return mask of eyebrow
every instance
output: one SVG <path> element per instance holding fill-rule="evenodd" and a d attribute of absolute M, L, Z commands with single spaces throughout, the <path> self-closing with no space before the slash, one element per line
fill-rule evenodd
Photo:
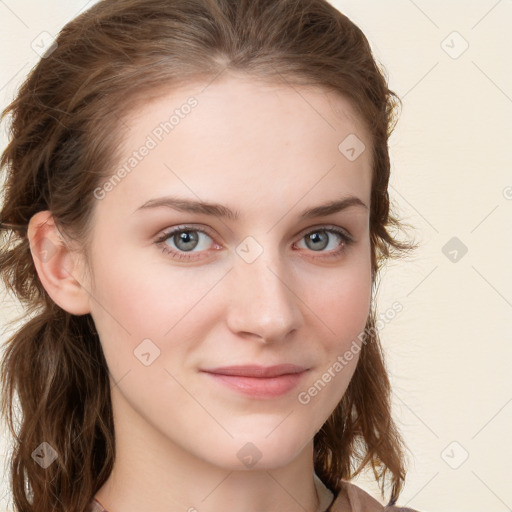
<path fill-rule="evenodd" d="M 233 220 L 239 219 L 240 215 L 239 211 L 234 211 L 223 205 L 218 203 L 199 201 L 169 196 L 149 200 L 140 207 L 136 209 L 134 213 L 141 210 L 164 207 L 170 208 L 178 211 L 190 213 L 198 213 Z M 360 207 L 368 210 L 367 206 L 362 200 L 355 196 L 348 196 L 341 199 L 332 201 L 306 210 L 301 213 L 300 218 L 303 219 L 325 216 L 339 212 L 351 207 Z"/>

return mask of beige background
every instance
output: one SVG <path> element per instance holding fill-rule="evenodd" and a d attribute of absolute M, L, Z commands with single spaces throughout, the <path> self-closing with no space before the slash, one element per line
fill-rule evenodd
<path fill-rule="evenodd" d="M 391 87 L 404 101 L 403 113 L 391 141 L 393 167 L 390 194 L 404 220 L 414 225 L 421 247 L 411 259 L 391 264 L 383 275 L 379 293 L 379 311 L 385 311 L 395 301 L 400 301 L 405 309 L 381 331 L 392 378 L 396 416 L 410 450 L 410 470 L 400 503 L 422 511 L 499 512 L 512 510 L 511 468 L 512 452 L 512 380 L 509 372 L 512 361 L 512 77 L 510 53 L 512 49 L 512 1 L 414 0 L 342 0 L 331 2 L 362 28 L 388 73 Z M 54 0 L 50 1 L 6 0 L 0 2 L 1 37 L 0 102 L 5 107 L 24 77 L 39 58 L 30 45 L 44 31 L 55 36 L 66 22 L 91 3 L 84 0 Z M 0 313 L 1 341 L 7 337 L 6 319 L 12 318 L 17 306 L 4 301 Z M 0 481 L 0 512 L 13 511 L 3 466 L 4 482 Z M 378 497 L 377 487 L 367 478 L 357 478 L 356 483 Z M 5 460 L 8 447 L 4 429 L 0 441 L 0 459 Z M 461 244 L 467 246 L 467 254 L 461 254 Z M 2 149 L 6 140 L 3 126 Z"/>

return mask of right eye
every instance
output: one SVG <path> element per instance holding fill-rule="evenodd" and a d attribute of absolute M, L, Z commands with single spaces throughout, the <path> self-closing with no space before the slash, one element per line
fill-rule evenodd
<path fill-rule="evenodd" d="M 154 243 L 160 247 L 164 253 L 171 255 L 171 257 L 181 260 L 195 260 L 199 258 L 192 254 L 204 252 L 212 243 L 208 243 L 207 239 L 213 240 L 206 230 L 184 225 L 173 228 L 163 233 Z M 195 251 L 196 250 L 199 246 L 199 250 Z"/>

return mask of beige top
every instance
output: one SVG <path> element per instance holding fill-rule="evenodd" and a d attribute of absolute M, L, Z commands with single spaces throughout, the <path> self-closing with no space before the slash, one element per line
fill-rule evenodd
<path fill-rule="evenodd" d="M 342 488 L 335 500 L 333 494 L 318 477 L 315 472 L 314 477 L 316 489 L 319 497 L 320 505 L 317 512 L 418 512 L 412 509 L 393 506 L 385 506 L 380 503 L 368 493 L 354 484 L 347 481 L 342 480 Z M 95 499 L 93 499 L 87 512 L 109 512 Z"/>
<path fill-rule="evenodd" d="M 342 479 L 342 483 L 341 490 L 333 502 L 334 495 L 315 474 L 315 482 L 320 501 L 320 506 L 318 512 L 418 512 L 414 509 L 395 506 L 384 506 L 364 490 L 354 484 Z"/>

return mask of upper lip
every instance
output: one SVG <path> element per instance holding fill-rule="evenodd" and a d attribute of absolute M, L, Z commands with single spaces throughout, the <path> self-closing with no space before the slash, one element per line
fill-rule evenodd
<path fill-rule="evenodd" d="M 278 365 L 270 366 L 246 365 L 223 367 L 219 367 L 211 369 L 205 369 L 201 371 L 209 373 L 232 376 L 268 378 L 290 374 L 295 374 L 300 373 L 306 370 L 306 368 L 292 364 L 280 364 Z"/>

